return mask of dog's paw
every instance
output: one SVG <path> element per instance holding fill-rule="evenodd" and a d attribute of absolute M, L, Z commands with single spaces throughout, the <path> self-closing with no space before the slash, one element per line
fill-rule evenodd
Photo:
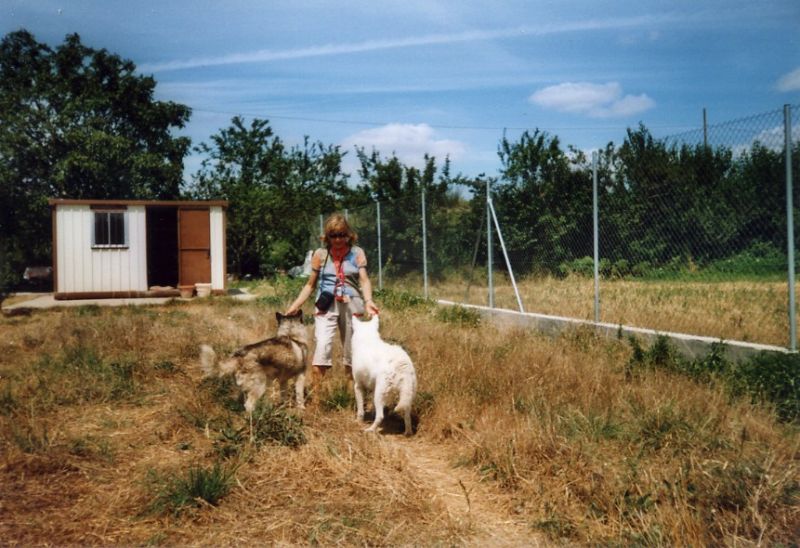
<path fill-rule="evenodd" d="M 358 413 L 356 417 L 356 419 L 358 422 L 362 422 L 364 419 L 364 414 L 362 413 Z"/>
<path fill-rule="evenodd" d="M 377 427 L 374 425 L 373 425 L 369 427 L 365 429 L 364 428 L 364 432 L 369 433 L 377 433 Z"/>

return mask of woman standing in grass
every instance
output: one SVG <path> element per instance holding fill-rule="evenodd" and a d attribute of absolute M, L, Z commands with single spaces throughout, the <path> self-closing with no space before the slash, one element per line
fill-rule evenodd
<path fill-rule="evenodd" d="M 351 356 L 352 316 L 360 317 L 365 311 L 377 315 L 379 311 L 373 300 L 372 286 L 367 273 L 367 260 L 363 249 L 355 245 L 357 236 L 343 215 L 337 213 L 330 216 L 324 223 L 324 232 L 321 238 L 324 246 L 314 252 L 311 262 L 312 270 L 308 280 L 285 314 L 292 314 L 299 310 L 312 293 L 317 289 L 317 298 L 315 304 L 315 333 L 316 345 L 312 361 L 315 387 L 332 366 L 332 352 L 334 337 L 337 330 L 343 346 L 343 363 L 347 373 L 351 376 Z"/>

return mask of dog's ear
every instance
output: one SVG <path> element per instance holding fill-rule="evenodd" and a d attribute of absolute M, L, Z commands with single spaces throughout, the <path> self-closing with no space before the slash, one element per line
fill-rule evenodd
<path fill-rule="evenodd" d="M 281 321 L 285 316 L 279 312 L 276 312 L 276 320 L 280 323 Z"/>

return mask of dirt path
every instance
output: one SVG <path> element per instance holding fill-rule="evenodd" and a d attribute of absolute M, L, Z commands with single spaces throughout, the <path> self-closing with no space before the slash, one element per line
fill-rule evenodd
<path fill-rule="evenodd" d="M 501 493 L 485 482 L 481 482 L 478 474 L 469 469 L 452 466 L 453 455 L 443 446 L 432 443 L 420 437 L 405 438 L 401 436 L 385 436 L 386 442 L 404 452 L 419 481 L 435 493 L 434 498 L 443 503 L 451 518 L 461 524 L 467 525 L 474 534 L 470 540 L 469 546 L 513 547 L 518 546 L 545 546 L 544 538 L 535 533 L 523 520 L 515 517 L 512 510 L 512 502 L 509 496 Z"/>

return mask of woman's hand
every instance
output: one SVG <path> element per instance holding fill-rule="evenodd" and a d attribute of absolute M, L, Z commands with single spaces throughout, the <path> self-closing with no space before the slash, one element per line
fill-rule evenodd
<path fill-rule="evenodd" d="M 372 315 L 379 315 L 379 310 L 375 303 L 371 299 L 366 301 L 365 306 L 367 311 Z"/>

